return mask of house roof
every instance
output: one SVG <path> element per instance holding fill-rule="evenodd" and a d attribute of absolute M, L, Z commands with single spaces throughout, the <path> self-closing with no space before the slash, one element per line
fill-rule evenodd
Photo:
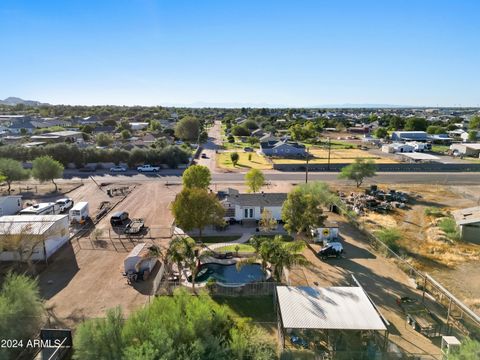
<path fill-rule="evenodd" d="M 361 287 L 330 287 L 326 288 L 308 287 L 276 286 L 278 301 L 283 327 L 293 329 L 316 329 L 371 330 L 386 330 L 386 327 L 380 316 Z"/>
<path fill-rule="evenodd" d="M 475 207 L 467 208 L 466 208 L 451 212 L 454 217 L 456 221 L 457 225 L 466 225 L 476 223 L 480 223 L 480 206 Z"/>
<path fill-rule="evenodd" d="M 57 222 L 69 216 L 67 215 L 14 215 L 10 216 L 4 216 L 0 217 L 0 235 L 9 235 L 7 234 L 15 235 L 19 234 L 40 235 L 44 234 L 47 231 Z"/>
<path fill-rule="evenodd" d="M 287 193 L 253 193 L 237 194 L 233 193 L 233 194 L 227 196 L 226 201 L 232 204 L 242 206 L 259 206 L 263 207 L 274 206 L 282 206 L 285 201 L 287 197 Z"/>

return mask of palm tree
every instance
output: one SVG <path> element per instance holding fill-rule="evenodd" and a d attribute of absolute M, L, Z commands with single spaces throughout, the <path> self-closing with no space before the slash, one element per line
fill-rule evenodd
<path fill-rule="evenodd" d="M 261 259 L 263 269 L 265 270 L 268 263 L 272 266 L 274 279 L 281 283 L 284 270 L 284 268 L 290 269 L 296 265 L 305 265 L 309 263 L 300 252 L 304 248 L 305 243 L 301 241 L 295 241 L 288 243 L 284 242 L 281 236 L 277 235 L 274 239 L 263 237 L 254 238 L 249 241 L 255 249 L 256 256 L 237 262 L 237 267 L 240 267 L 248 263 L 254 263 Z"/>
<path fill-rule="evenodd" d="M 180 273 L 183 267 L 182 264 L 184 262 L 191 272 L 192 276 L 192 286 L 195 291 L 195 278 L 197 271 L 197 259 L 195 255 L 195 241 L 189 237 L 184 237 L 178 236 L 173 238 L 167 251 L 167 259 L 177 264 L 178 269 Z"/>

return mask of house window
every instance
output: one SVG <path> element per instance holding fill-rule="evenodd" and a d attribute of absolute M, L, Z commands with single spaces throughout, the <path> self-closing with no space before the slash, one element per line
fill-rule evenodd
<path fill-rule="evenodd" d="M 248 210 L 250 210 L 250 218 L 253 218 L 253 209 L 252 208 Z"/>
<path fill-rule="evenodd" d="M 248 218 L 248 209 L 245 209 L 244 212 L 244 218 Z"/>

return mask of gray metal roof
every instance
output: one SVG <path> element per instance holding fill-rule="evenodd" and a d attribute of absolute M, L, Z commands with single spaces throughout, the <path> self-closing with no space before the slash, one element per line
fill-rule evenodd
<path fill-rule="evenodd" d="M 69 215 L 14 215 L 10 216 L 4 216 L 0 217 L 0 235 L 15 235 L 19 234 L 32 235 L 41 235 L 48 231 L 54 224 L 68 216 Z"/>
<path fill-rule="evenodd" d="M 458 210 L 451 212 L 454 217 L 457 224 L 458 225 L 464 225 L 476 223 L 480 223 L 480 206 L 475 207 L 467 208 L 466 208 Z"/>
<path fill-rule="evenodd" d="M 232 204 L 242 206 L 258 206 L 262 207 L 277 206 L 282 206 L 287 198 L 287 193 L 247 193 L 245 194 L 234 194 L 227 197 L 226 201 Z"/>
<path fill-rule="evenodd" d="M 386 330 L 386 327 L 378 313 L 361 287 L 332 287 L 326 288 L 277 286 L 276 289 L 283 327 L 293 329 L 327 329 L 360 330 Z"/>

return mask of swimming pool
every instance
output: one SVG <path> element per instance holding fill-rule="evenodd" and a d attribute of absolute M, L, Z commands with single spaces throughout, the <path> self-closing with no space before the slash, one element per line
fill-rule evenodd
<path fill-rule="evenodd" d="M 214 263 L 206 263 L 201 265 L 196 277 L 196 282 L 200 283 L 208 281 L 211 278 L 220 283 L 227 284 L 242 284 L 266 280 L 267 276 L 266 272 L 262 268 L 260 264 L 245 264 L 238 270 L 235 264 L 231 264 L 227 265 Z M 189 281 L 191 281 L 191 277 L 189 277 Z"/>

